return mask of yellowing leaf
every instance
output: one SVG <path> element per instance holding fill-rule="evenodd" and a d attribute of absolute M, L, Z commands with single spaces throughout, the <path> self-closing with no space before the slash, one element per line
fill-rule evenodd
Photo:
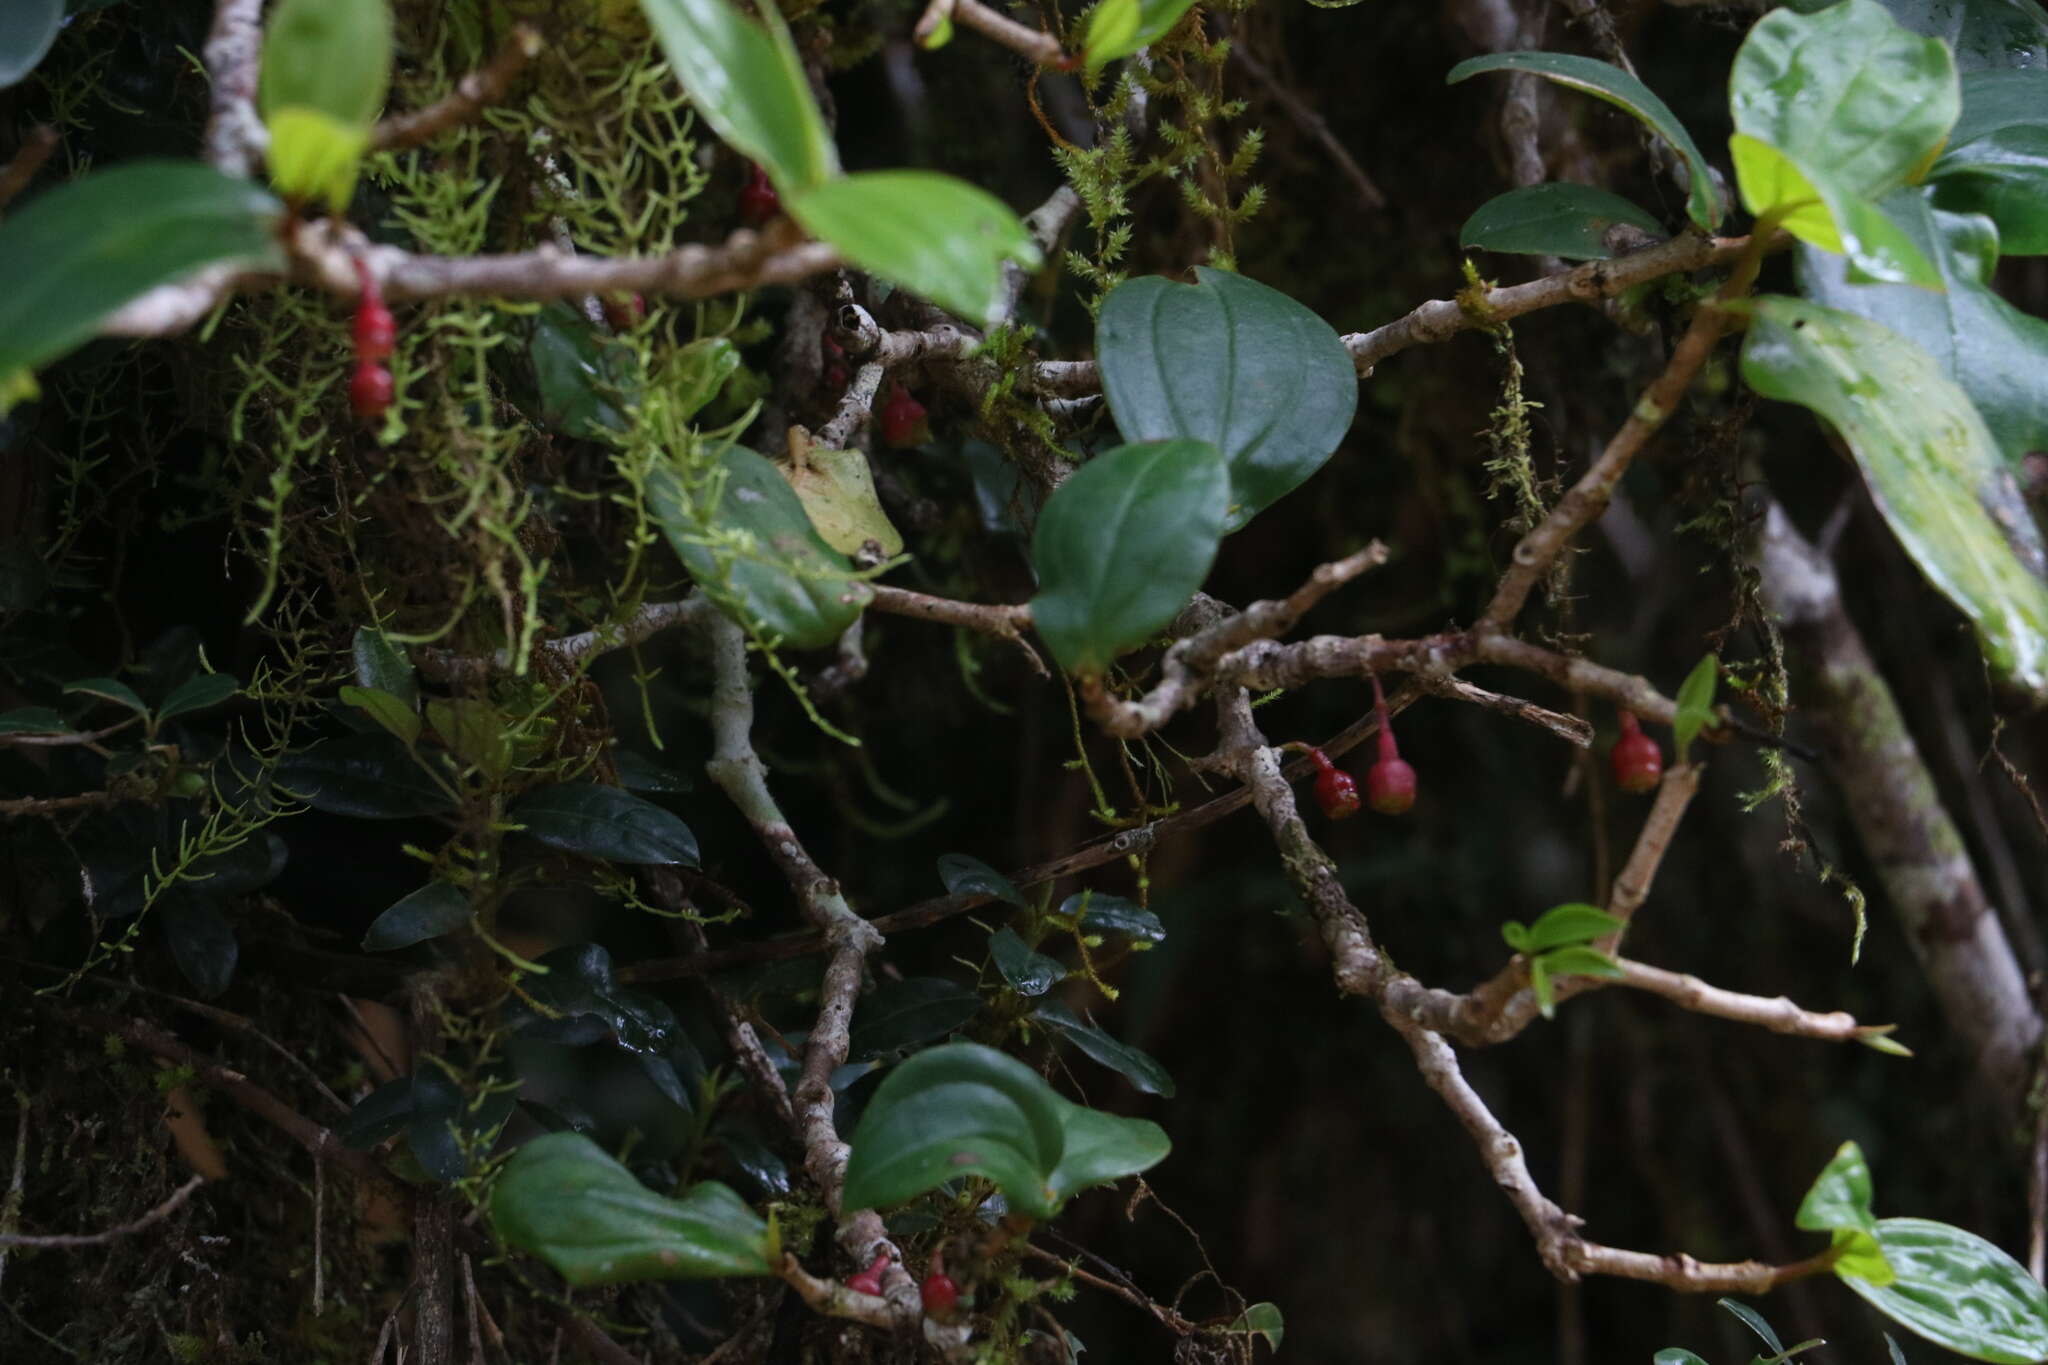
<path fill-rule="evenodd" d="M 308 106 L 274 110 L 269 117 L 270 142 L 268 161 L 272 183 L 279 192 L 294 200 L 324 199 L 335 213 L 343 212 L 351 198 L 373 125 L 348 125 Z"/>
<path fill-rule="evenodd" d="M 776 462 L 776 468 L 796 493 L 818 534 L 833 548 L 849 555 L 859 553 L 870 540 L 878 545 L 884 558 L 902 553 L 903 539 L 880 505 L 866 456 L 860 451 L 827 450 L 813 446 L 801 428 L 791 428 L 789 460 Z"/>

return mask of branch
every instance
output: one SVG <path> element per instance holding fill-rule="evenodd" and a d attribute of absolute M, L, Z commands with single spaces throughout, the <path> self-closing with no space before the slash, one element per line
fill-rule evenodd
<path fill-rule="evenodd" d="M 821 448 L 831 450 L 851 449 L 858 436 L 870 423 L 873 407 L 886 371 L 884 365 L 876 360 L 861 364 L 842 397 L 834 415 L 818 433 L 817 442 Z"/>
<path fill-rule="evenodd" d="M 874 609 L 897 615 L 973 630 L 1017 643 L 1036 661 L 1037 654 L 1022 637 L 1022 631 L 1033 623 L 1029 603 L 1011 604 L 980 604 L 933 596 L 885 584 L 874 583 L 869 585 L 874 595 L 869 605 Z M 1043 663 L 1038 662 L 1039 673 L 1045 674 Z"/>
<path fill-rule="evenodd" d="M 162 1203 L 135 1220 L 97 1233 L 77 1234 L 34 1235 L 0 1232 L 0 1247 L 18 1246 L 40 1249 L 73 1249 L 104 1245 L 150 1227 L 174 1214 L 207 1179 L 196 1174 Z"/>
<path fill-rule="evenodd" d="M 380 121 L 372 133 L 370 146 L 374 150 L 402 149 L 422 144 L 446 129 L 473 119 L 485 108 L 500 101 L 527 63 L 541 52 L 545 44 L 538 30 L 526 24 L 515 24 L 509 39 L 486 64 L 462 78 L 451 93 L 424 109 Z"/>
<path fill-rule="evenodd" d="M 1454 700 L 1469 702 L 1545 729 L 1581 749 L 1590 748 L 1593 737 L 1593 725 L 1581 717 L 1558 713 L 1521 698 L 1492 692 L 1455 677 L 1426 678 L 1421 681 L 1435 694 Z"/>
<path fill-rule="evenodd" d="M 974 0 L 951 0 L 951 15 L 961 26 L 975 31 L 1038 64 L 1068 69 L 1072 64 L 1055 37 L 1042 31 L 1029 28 Z M 925 29 L 921 20 L 919 30 Z"/>
<path fill-rule="evenodd" d="M 37 126 L 28 133 L 14 155 L 0 171 L 0 209 L 4 209 L 32 180 L 60 144 L 59 134 L 54 127 L 46 124 Z"/>
<path fill-rule="evenodd" d="M 254 174 L 256 159 L 267 149 L 267 132 L 255 109 L 261 50 L 263 0 L 219 0 L 203 53 L 211 85 L 211 113 L 205 136 L 206 160 L 225 174 L 246 179 Z"/>
<path fill-rule="evenodd" d="M 540 651 L 562 666 L 574 666 L 614 650 L 638 644 L 671 628 L 700 626 L 717 610 L 708 598 L 694 592 L 681 600 L 644 604 L 625 620 L 540 644 Z M 420 671 L 432 679 L 450 682 L 477 681 L 494 674 L 509 674 L 516 665 L 509 651 L 501 650 L 488 657 L 463 655 L 440 649 L 419 649 L 414 656 Z"/>
<path fill-rule="evenodd" d="M 1860 1025 L 1852 1015 L 1841 1011 L 1820 1013 L 1804 1010 L 1785 996 L 1768 998 L 1721 989 L 1689 974 L 1676 973 L 1629 959 L 1618 959 L 1624 976 L 1600 984 L 1621 986 L 1661 996 L 1687 1010 L 1764 1028 L 1776 1033 L 1839 1042 L 1863 1041 L 1888 1034 L 1895 1025 Z"/>

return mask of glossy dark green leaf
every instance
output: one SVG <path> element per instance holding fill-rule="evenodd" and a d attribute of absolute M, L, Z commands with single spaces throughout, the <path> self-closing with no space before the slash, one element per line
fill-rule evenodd
<path fill-rule="evenodd" d="M 788 212 L 816 237 L 835 246 L 854 265 L 984 326 L 999 321 L 1008 302 L 1003 268 L 1011 261 L 1031 270 L 1040 262 L 1039 248 L 1016 214 L 987 191 L 961 180 L 927 171 L 867 171 L 834 178 L 787 200 Z"/>
<path fill-rule="evenodd" d="M 1120 1073 L 1142 1092 L 1171 1099 L 1175 1093 L 1174 1081 L 1164 1067 L 1147 1053 L 1116 1038 L 1100 1028 L 1077 1017 L 1068 1007 L 1057 1001 L 1045 1001 L 1037 1006 L 1031 1017 L 1058 1031 L 1093 1060 Z"/>
<path fill-rule="evenodd" d="M 393 696 L 409 710 L 418 710 L 419 688 L 414 668 L 403 648 L 378 629 L 362 626 L 355 632 L 352 643 L 352 657 L 356 684 L 362 688 L 379 690 Z"/>
<path fill-rule="evenodd" d="M 359 1150 L 367 1149 L 405 1130 L 411 1120 L 414 1108 L 413 1080 L 408 1076 L 388 1082 L 357 1102 L 338 1129 L 338 1134 L 346 1146 Z"/>
<path fill-rule="evenodd" d="M 1929 175 L 1936 205 L 1951 212 L 1984 214 L 1998 226 L 1998 250 L 2005 255 L 2036 255 L 2048 253 L 2048 122 L 2001 128 L 1971 143 L 1951 148 L 1936 162 Z"/>
<path fill-rule="evenodd" d="M 1104 393 L 1124 440 L 1133 443 L 1179 439 L 1207 442 L 1221 452 L 1229 469 L 1230 507 L 1226 528 L 1232 531 L 1305 481 L 1325 464 L 1352 423 L 1357 401 L 1356 367 L 1333 329 L 1314 312 L 1277 290 L 1231 272 L 1202 267 L 1193 286 L 1150 275 L 1126 281 L 1110 293 L 1100 309 L 1095 340 Z"/>
<path fill-rule="evenodd" d="M 1686 763 L 1691 743 L 1712 718 L 1714 698 L 1719 678 L 1719 666 L 1717 656 L 1710 654 L 1701 659 L 1683 682 L 1676 698 L 1677 710 L 1674 722 L 1674 750 L 1679 763 Z"/>
<path fill-rule="evenodd" d="M 558 301 L 546 304 L 536 316 L 528 351 L 541 404 L 540 419 L 549 428 L 574 438 L 589 439 L 623 431 L 629 423 L 620 408 L 637 402 L 637 372 L 630 349 L 615 340 L 600 335 L 590 321 L 570 305 Z"/>
<path fill-rule="evenodd" d="M 677 816 L 620 788 L 586 783 L 563 783 L 533 791 L 515 803 L 510 814 L 527 836 L 550 846 L 602 859 L 638 864 L 698 866 L 700 854 L 695 836 Z"/>
<path fill-rule="evenodd" d="M 1885 328 L 1850 314 L 1796 300 L 1768 296 L 1755 301 L 1742 364 L 1744 379 L 1762 395 L 1806 405 L 1836 428 L 1856 458 L 1877 504 L 1900 542 L 1930 581 L 1971 619 L 1993 672 L 2037 694 L 2048 693 L 2048 590 L 2036 567 L 2048 561 L 2029 513 L 2014 497 L 2013 481 L 1974 406 L 1923 351 Z"/>
<path fill-rule="evenodd" d="M 8 4 L 0 5 L 0 90 L 20 82 L 38 65 L 60 30 L 64 16 L 63 0 L 8 0 Z"/>
<path fill-rule="evenodd" d="M 1143 1172 L 1168 1156 L 1172 1146 L 1164 1130 L 1151 1121 L 1123 1117 L 1080 1106 L 1048 1091 L 1060 1118 L 1064 1141 L 1063 1154 L 1046 1183 L 1054 1208 L 1077 1192 Z M 1013 1207 L 1019 1203 L 1012 1194 Z"/>
<path fill-rule="evenodd" d="M 1884 0 L 1884 7 L 1897 22 L 1918 33 L 1940 39 L 1953 50 L 1958 65 L 1963 72 L 2006 67 L 2041 69 L 2048 66 L 2048 11 L 2033 0 Z M 1825 8 L 1835 0 L 1788 0 L 1788 8 L 1810 12 Z"/>
<path fill-rule="evenodd" d="M 393 23 L 389 0 L 283 0 L 268 13 L 257 99 L 270 135 L 266 159 L 274 186 L 293 198 L 323 197 L 336 213 L 347 207 L 374 123 L 384 104 L 392 65 Z"/>
<path fill-rule="evenodd" d="M 282 206 L 258 186 L 226 176 L 202 163 L 151 160 L 125 163 L 36 195 L 0 221 L 0 393 L 11 376 L 49 362 L 91 337 L 108 314 L 150 288 L 176 280 L 204 266 L 227 261 L 256 268 L 282 268 L 282 258 L 273 233 Z"/>
<path fill-rule="evenodd" d="M 230 674 L 208 673 L 191 677 L 172 690 L 157 709 L 158 722 L 167 721 L 178 716 L 207 709 L 225 702 L 239 690 L 239 681 Z"/>
<path fill-rule="evenodd" d="M 981 1009 L 981 998 L 973 991 L 945 978 L 909 977 L 884 984 L 858 1002 L 850 1031 L 848 1060 L 860 1062 L 887 1056 L 951 1034 L 965 1025 Z"/>
<path fill-rule="evenodd" d="M 42 706 L 30 706 L 13 709 L 0 714 L 0 735 L 15 734 L 69 733 L 73 727 L 54 709 Z"/>
<path fill-rule="evenodd" d="M 2048 121 L 2048 69 L 1972 71 L 1958 58 L 1964 73 L 1960 79 L 1961 111 L 1946 144 L 1950 150 L 1966 146 L 2001 129 L 2019 126 L 2039 126 Z"/>
<path fill-rule="evenodd" d="M 1480 73 L 1506 70 L 1525 71 L 1584 92 L 1624 109 L 1669 143 L 1684 160 L 1690 179 L 1688 213 L 1694 223 L 1711 232 L 1726 215 L 1726 207 L 1708 163 L 1686 129 L 1663 101 L 1632 75 L 1607 63 L 1569 54 L 1527 51 L 1493 54 L 1461 61 L 1447 76 L 1447 83 L 1456 83 Z"/>
<path fill-rule="evenodd" d="M 507 1028 L 511 1032 L 532 1036 L 549 1036 L 550 1026 L 585 1016 L 596 1016 L 609 1030 L 615 1009 L 612 1002 L 618 987 L 609 951 L 597 943 L 580 943 L 552 949 L 537 961 L 546 972 L 526 975 L 519 985 L 532 1004 L 515 997 L 506 1004 Z"/>
<path fill-rule="evenodd" d="M 1114 933 L 1135 941 L 1150 943 L 1164 942 L 1166 935 L 1164 925 L 1155 913 L 1124 897 L 1088 892 L 1068 897 L 1061 904 L 1059 913 L 1064 916 L 1079 915 L 1081 928 L 1088 933 Z"/>
<path fill-rule="evenodd" d="M 1524 927 L 1515 921 L 1503 926 L 1503 935 L 1517 952 L 1536 953 L 1564 946 L 1589 943 L 1620 928 L 1622 922 L 1598 907 L 1582 903 L 1567 903 L 1550 908 L 1531 925 Z"/>
<path fill-rule="evenodd" d="M 661 1094 L 671 1103 L 686 1113 L 693 1112 L 692 1098 L 673 1063 L 666 1057 L 654 1052 L 635 1052 L 634 1055 L 643 1073 Z"/>
<path fill-rule="evenodd" d="M 1608 259 L 1615 254 L 1607 239 L 1609 230 L 1619 224 L 1631 225 L 1653 235 L 1662 236 L 1665 229 L 1653 215 L 1620 196 L 1592 186 L 1562 182 L 1519 187 L 1484 203 L 1467 219 L 1460 232 L 1460 247 L 1510 253 L 1551 255 L 1567 259 Z"/>
<path fill-rule="evenodd" d="M 1083 47 L 1086 68 L 1091 76 L 1106 63 L 1132 54 L 1156 42 L 1170 31 L 1192 5 L 1193 0 L 1102 0 L 1091 13 L 1085 31 Z"/>
<path fill-rule="evenodd" d="M 1035 627 L 1062 666 L 1078 674 L 1098 674 L 1125 650 L 1140 644 L 1169 624 L 1205 580 L 1223 534 L 1230 482 L 1224 460 L 1214 446 L 1193 439 L 1121 447 L 1096 457 L 1067 478 L 1044 505 L 1035 533 L 1032 556 L 1041 589 L 1031 604 Z"/>
<path fill-rule="evenodd" d="M 422 722 L 417 712 L 409 708 L 397 696 L 378 688 L 345 685 L 339 689 L 338 697 L 343 704 L 360 709 L 388 733 L 410 748 L 416 743 L 421 732 Z"/>
<path fill-rule="evenodd" d="M 160 908 L 165 935 L 175 963 L 200 998 L 216 997 L 231 983 L 238 963 L 239 946 L 233 927 L 211 899 L 196 895 L 167 897 Z"/>
<path fill-rule="evenodd" d="M 391 736 L 367 734 L 325 741 L 307 750 L 288 755 L 276 768 L 275 784 L 291 796 L 327 813 L 364 818 L 399 818 L 441 813 L 455 809 L 455 797 L 429 775 L 403 744 Z"/>
<path fill-rule="evenodd" d="M 361 945 L 364 950 L 373 952 L 394 950 L 443 936 L 467 925 L 472 913 L 468 896 L 459 888 L 445 882 L 435 881 L 405 896 L 382 912 L 368 929 Z"/>
<path fill-rule="evenodd" d="M 1818 1175 L 1803 1200 L 1795 1216 L 1795 1226 L 1812 1231 L 1831 1231 L 1840 1227 L 1872 1231 L 1876 1222 L 1872 1208 L 1872 1175 L 1858 1144 L 1852 1141 L 1841 1144 L 1835 1155 Z"/>
<path fill-rule="evenodd" d="M 1025 997 L 1042 996 L 1067 975 L 1066 968 L 1058 960 L 1039 953 L 1030 948 L 1014 930 L 1004 927 L 992 934 L 989 941 L 991 956 L 999 972 L 1013 990 Z"/>
<path fill-rule="evenodd" d="M 744 16 L 729 0 L 641 0 L 641 5 L 671 65 L 700 115 L 727 144 L 762 166 L 786 195 L 823 183 L 839 171 L 835 148 L 811 94 L 801 60 L 777 9 L 765 9 L 766 27 Z"/>
<path fill-rule="evenodd" d="M 725 479 L 716 509 L 709 508 L 668 469 L 657 470 L 646 483 L 650 511 L 702 589 L 735 619 L 796 648 L 822 648 L 835 642 L 873 596 L 867 586 L 850 576 L 846 559 L 817 536 L 796 495 L 771 462 L 752 451 L 733 446 L 723 457 Z"/>
<path fill-rule="evenodd" d="M 949 893 L 957 895 L 985 895 L 1021 908 L 1027 905 L 1024 896 L 1006 876 L 987 864 L 968 855 L 954 853 L 942 855 L 937 861 L 937 870 L 943 884 Z"/>
<path fill-rule="evenodd" d="M 1005 1193 L 1013 1210 L 1042 1218 L 1054 1214 L 1061 1195 L 1048 1185 L 1066 1150 L 1067 1105 L 1036 1072 L 1015 1059 L 979 1044 L 953 1043 L 922 1051 L 891 1071 L 871 1098 L 852 1137 L 843 1195 L 845 1209 L 892 1207 L 968 1174 L 990 1179 Z"/>
<path fill-rule="evenodd" d="M 614 751 L 613 758 L 620 785 L 628 790 L 666 794 L 681 794 L 693 790 L 693 783 L 687 775 L 661 765 L 637 751 L 619 749 Z"/>
<path fill-rule="evenodd" d="M 1849 282 L 1840 258 L 1801 246 L 1796 253 L 1800 291 L 1812 300 L 1871 319 L 1919 346 L 1964 390 L 1984 420 L 2009 466 L 2017 467 L 2029 451 L 2048 449 L 2048 323 L 2013 307 L 1993 291 L 1990 278 L 1998 256 L 1997 237 L 1983 218 L 1933 210 L 1922 193 L 1907 187 L 1887 197 L 1880 209 L 1937 264 L 1946 288 L 1942 291 Z"/>
<path fill-rule="evenodd" d="M 101 677 L 75 680 L 64 685 L 63 691 L 67 695 L 88 695 L 126 708 L 138 714 L 147 714 L 149 707 L 131 688 L 115 679 Z"/>
<path fill-rule="evenodd" d="M 1731 1298 L 1724 1297 L 1716 1301 L 1717 1305 L 1741 1322 L 1763 1342 L 1774 1356 L 1782 1356 L 1785 1349 L 1774 1329 L 1762 1315 L 1747 1305 Z"/>
<path fill-rule="evenodd" d="M 1280 1309 L 1272 1302 L 1259 1302 L 1248 1306 L 1231 1324 L 1227 1330 L 1234 1333 L 1256 1334 L 1262 1336 L 1273 1350 L 1279 1350 L 1284 1336 L 1284 1318 Z"/>
<path fill-rule="evenodd" d="M 499 1236 L 509 1245 L 539 1257 L 575 1286 L 654 1280 L 764 1275 L 771 1272 L 768 1226 L 728 1186 L 708 1181 L 692 1185 L 681 1198 L 667 1198 L 646 1188 L 625 1167 L 585 1136 L 564 1131 L 537 1138 L 517 1150 L 492 1188 L 488 1213 Z"/>
<path fill-rule="evenodd" d="M 469 1175 L 470 1160 L 460 1136 L 465 1096 L 453 1078 L 432 1062 L 422 1062 L 411 1077 L 413 1102 L 406 1129 L 408 1152 L 432 1180 L 449 1185 Z"/>
<path fill-rule="evenodd" d="M 1700 1357 L 1687 1349 L 1674 1347 L 1660 1350 L 1653 1355 L 1653 1365 L 1709 1365 Z"/>
<path fill-rule="evenodd" d="M 1957 1354 L 2005 1365 L 2027 1365 L 2048 1358 L 2048 1295 L 2021 1265 L 1994 1244 L 1953 1226 L 1918 1218 L 1890 1218 L 1877 1221 L 1874 1233 L 1897 1278 L 1887 1286 L 1856 1277 L 1844 1281 L 1875 1308 L 1911 1331 Z"/>
<path fill-rule="evenodd" d="M 677 1021 L 673 1009 L 658 997 L 648 992 L 627 987 L 614 989 L 608 997 L 615 1044 L 629 1052 L 640 1055 L 660 1055 L 668 1052 L 677 1037 Z"/>

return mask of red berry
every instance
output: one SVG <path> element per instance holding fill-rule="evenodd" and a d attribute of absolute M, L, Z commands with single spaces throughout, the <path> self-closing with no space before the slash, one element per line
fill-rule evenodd
<path fill-rule="evenodd" d="M 920 1286 L 920 1295 L 923 1308 L 928 1315 L 943 1316 L 950 1314 L 958 1304 L 960 1292 L 956 1282 L 942 1271 L 927 1276 Z"/>
<path fill-rule="evenodd" d="M 644 297 L 637 293 L 608 296 L 601 301 L 601 307 L 607 321 L 615 331 L 627 331 L 646 317 L 646 307 Z"/>
<path fill-rule="evenodd" d="M 779 196 L 762 166 L 753 165 L 747 184 L 741 189 L 738 198 L 739 217 L 746 226 L 758 228 L 780 215 L 781 209 Z"/>
<path fill-rule="evenodd" d="M 359 281 L 359 297 L 353 331 L 356 356 L 359 362 L 381 361 L 392 354 L 395 338 L 395 321 L 383 302 L 378 281 L 365 260 L 359 257 L 354 261 Z"/>
<path fill-rule="evenodd" d="M 1417 789 L 1417 778 L 1413 767 L 1400 758 L 1381 686 L 1375 674 L 1372 680 L 1378 729 L 1378 759 L 1367 771 L 1367 801 L 1376 812 L 1392 815 L 1404 814 L 1414 806 Z"/>
<path fill-rule="evenodd" d="M 372 421 L 382 416 L 393 401 L 394 391 L 392 376 L 381 364 L 366 360 L 357 365 L 348 389 L 352 409 L 357 417 L 365 421 Z"/>
<path fill-rule="evenodd" d="M 878 1252 L 873 1262 L 868 1268 L 849 1277 L 846 1282 L 848 1288 L 863 1293 L 879 1297 L 882 1295 L 881 1274 L 889 1264 L 889 1255 L 885 1252 Z"/>
<path fill-rule="evenodd" d="M 880 430 L 885 443 L 891 448 L 904 449 L 924 444 L 932 439 L 925 408 L 900 383 L 893 382 L 880 417 Z"/>
<path fill-rule="evenodd" d="M 1659 745 L 1641 730 L 1637 716 L 1631 711 L 1624 709 L 1619 712 L 1621 735 L 1610 752 L 1611 771 L 1616 785 L 1624 791 L 1632 793 L 1645 793 L 1658 786 L 1663 772 L 1663 759 Z"/>
<path fill-rule="evenodd" d="M 1331 819 L 1342 819 L 1354 814 L 1361 808 L 1356 782 L 1349 773 L 1337 768 L 1319 748 L 1309 748 L 1308 755 L 1318 770 L 1314 785 L 1316 799 L 1325 816 Z"/>

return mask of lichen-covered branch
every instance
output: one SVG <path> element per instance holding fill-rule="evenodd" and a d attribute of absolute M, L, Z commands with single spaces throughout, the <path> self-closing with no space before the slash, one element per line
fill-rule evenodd
<path fill-rule="evenodd" d="M 205 136 L 206 161 L 225 174 L 246 178 L 254 174 L 256 162 L 267 146 L 267 133 L 255 109 L 261 54 L 263 0 L 220 0 L 202 53 L 211 85 L 210 117 Z"/>

